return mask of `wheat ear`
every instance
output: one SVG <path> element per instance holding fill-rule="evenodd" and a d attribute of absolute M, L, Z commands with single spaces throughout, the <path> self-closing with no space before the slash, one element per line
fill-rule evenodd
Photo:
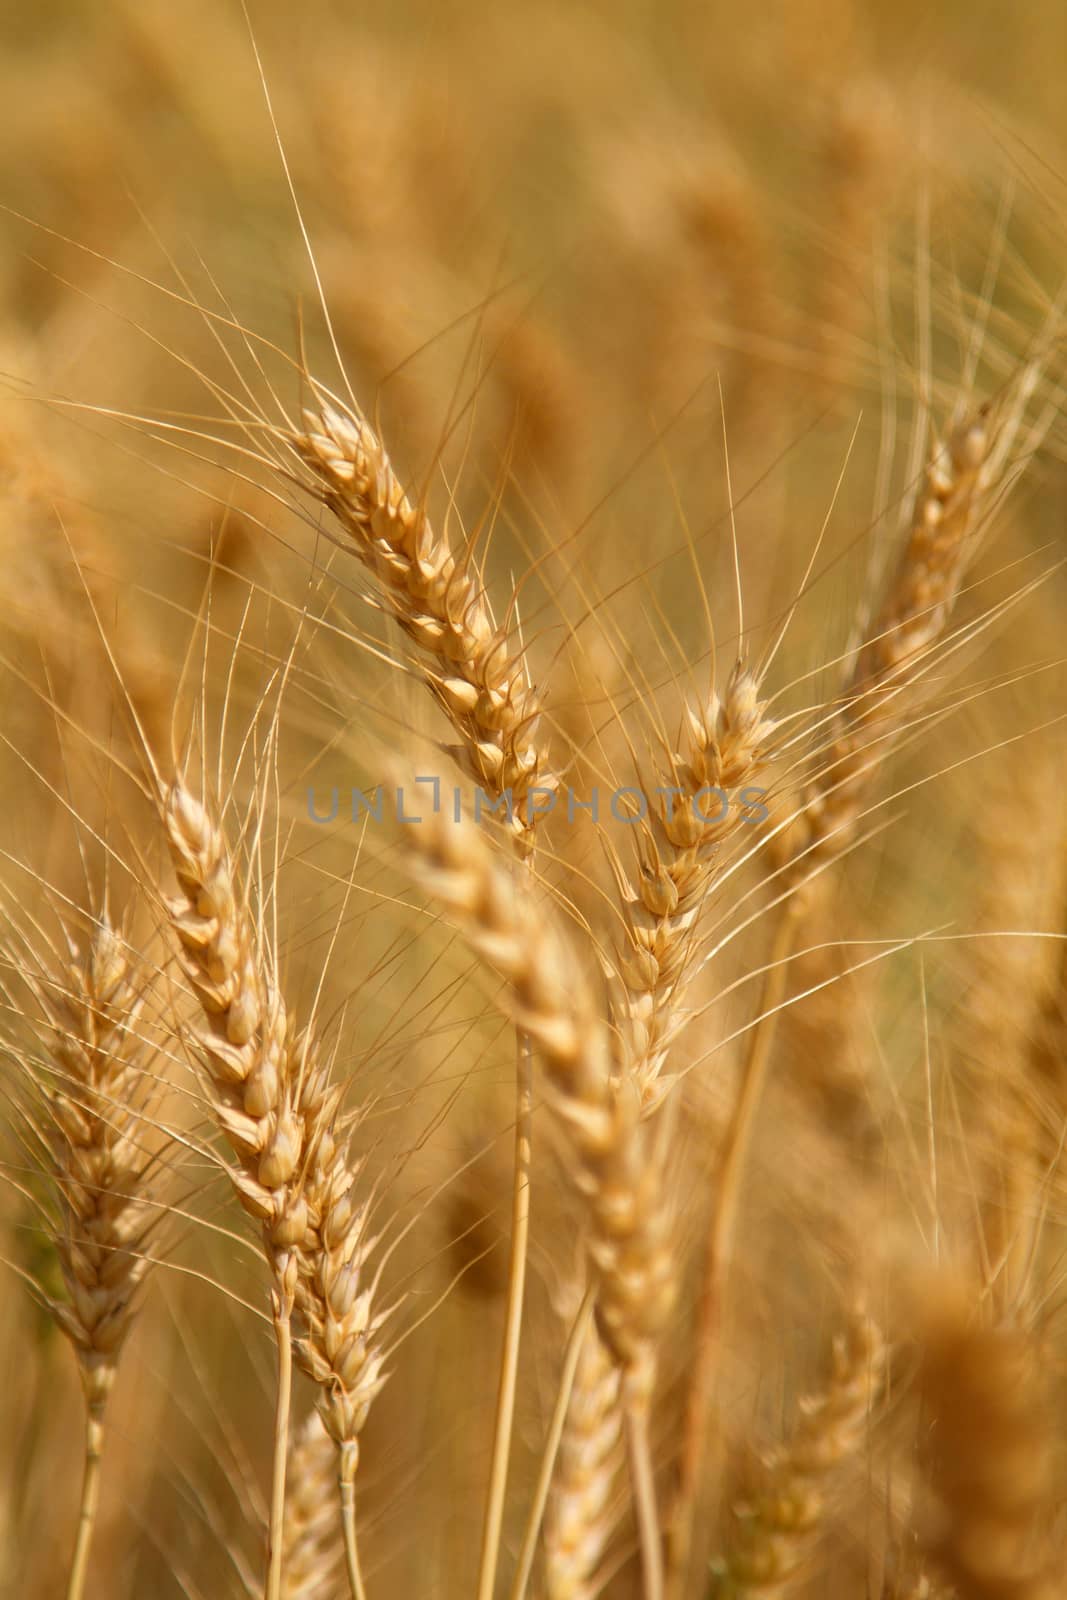
<path fill-rule="evenodd" d="M 1051 1600 L 1063 1591 L 1044 1540 L 1054 1505 L 1053 1447 L 1039 1354 L 1031 1333 L 1012 1326 L 976 1327 L 965 1294 L 956 1286 L 936 1297 L 921 1324 L 921 1366 L 926 1476 L 940 1511 L 921 1532 L 932 1563 L 961 1600 Z"/>
<path fill-rule="evenodd" d="M 681 1008 L 686 979 L 698 946 L 699 920 L 716 874 L 723 846 L 743 823 L 736 793 L 757 776 L 766 760 L 774 724 L 767 716 L 756 678 L 738 662 L 721 697 L 714 693 L 700 709 L 687 708 L 682 748 L 659 773 L 656 793 L 643 795 L 647 817 L 640 824 L 636 888 L 620 877 L 626 938 L 618 963 L 625 991 L 625 1012 L 632 1043 L 633 1071 L 647 1113 L 659 1106 L 671 1080 L 662 1072 L 671 1042 L 685 1018 Z"/>
<path fill-rule="evenodd" d="M 923 1341 L 923 1399 L 929 1427 L 926 1461 L 929 1481 L 940 1504 L 940 1517 L 932 1522 L 925 1537 L 930 1558 L 961 1600 L 1051 1600 L 1062 1589 L 1042 1544 L 1043 1522 L 1054 1506 L 1051 1445 L 1032 1337 L 1016 1327 L 976 1328 L 963 1298 L 951 1295 L 927 1317 Z"/>
<path fill-rule="evenodd" d="M 497 625 L 485 591 L 468 557 L 456 558 L 445 535 L 436 533 L 422 505 L 413 506 L 396 476 L 381 440 L 364 419 L 316 390 L 316 407 L 305 412 L 306 431 L 292 441 L 310 475 L 310 491 L 331 511 L 357 556 L 379 583 L 389 610 L 421 654 L 428 685 L 461 739 L 451 754 L 494 801 L 506 799 L 508 824 L 522 853 L 532 846 L 537 810 L 532 791 L 555 789 L 537 734 L 542 705 L 535 689 L 528 683 L 524 659 L 513 652 L 507 633 Z"/>
<path fill-rule="evenodd" d="M 587 1251 L 597 1294 L 597 1325 L 608 1349 L 622 1370 L 624 1404 L 630 1427 L 631 1467 L 642 1530 L 642 1549 L 650 1598 L 660 1592 L 658 1537 L 650 1507 L 653 1499 L 644 1426 L 654 1384 L 657 1340 L 673 1304 L 677 1283 L 667 1243 L 669 1233 L 659 1121 L 642 1120 L 639 1094 L 631 1077 L 614 1071 L 612 1040 L 592 988 L 560 930 L 532 901 L 529 882 L 520 885 L 470 821 L 451 822 L 439 814 L 404 832 L 423 884 L 457 921 L 474 950 L 506 980 L 515 1019 L 542 1057 L 549 1105 L 567 1136 L 573 1163 L 570 1174 L 587 1212 Z"/>
<path fill-rule="evenodd" d="M 529 884 L 519 885 L 476 828 L 465 818 L 457 824 L 438 814 L 404 833 L 422 883 L 455 918 L 471 946 L 508 983 L 512 1014 L 540 1053 L 546 1076 L 547 1099 L 568 1140 L 575 1162 L 571 1176 L 588 1212 L 590 1258 L 599 1293 L 598 1324 L 633 1393 L 647 1397 L 654 1368 L 655 1341 L 674 1300 L 674 1271 L 664 1247 L 665 1218 L 656 1124 L 641 1121 L 638 1093 L 629 1078 L 617 1082 L 610 1034 L 588 978 L 556 923 L 531 899 Z"/>
<path fill-rule="evenodd" d="M 84 953 L 70 940 L 70 959 L 62 972 L 41 961 L 33 971 L 18 961 L 47 1018 L 43 1062 L 18 1052 L 35 1103 L 29 1111 L 39 1149 L 45 1152 L 59 1217 L 50 1225 L 66 1291 L 66 1300 L 48 1299 L 49 1308 L 76 1354 L 86 1405 L 85 1461 L 78 1530 L 67 1589 L 68 1600 L 79 1600 L 84 1591 L 97 1505 L 106 1410 L 123 1346 L 138 1311 L 142 1286 L 151 1262 L 148 1244 L 162 1214 L 152 1195 L 158 1168 L 148 1131 L 161 1088 L 139 1029 L 144 995 L 126 946 L 104 912 L 99 916 Z"/>
<path fill-rule="evenodd" d="M 988 406 L 983 406 L 955 426 L 931 451 L 913 507 L 909 534 L 883 599 L 851 663 L 828 749 L 820 754 L 819 768 L 806 789 L 785 877 L 791 886 L 799 886 L 843 851 L 853 837 L 872 781 L 885 752 L 885 742 L 900 724 L 906 704 L 904 694 L 944 632 L 968 567 L 974 556 L 984 514 L 1014 429 L 1010 423 L 1001 436 Z"/>
<path fill-rule="evenodd" d="M 200 1003 L 205 1023 L 194 1035 L 213 1115 L 237 1159 L 229 1174 L 245 1211 L 259 1223 L 272 1279 L 272 1306 L 279 1349 L 279 1393 L 268 1588 L 272 1600 L 280 1591 L 290 1350 L 320 1388 L 319 1411 L 339 1454 L 338 1470 L 349 1579 L 355 1600 L 363 1596 L 355 1540 L 354 1485 L 359 1456 L 358 1438 L 371 1403 L 385 1381 L 379 1335 L 384 1319 L 362 1274 L 374 1240 L 367 1235 L 367 1203 L 359 1197 L 359 1163 L 352 1160 L 336 1090 L 309 1034 L 297 1034 L 271 972 L 260 954 L 251 915 L 242 897 L 224 838 L 207 810 L 178 777 L 165 797 L 164 820 L 180 893 L 168 907 L 182 949 L 184 970 Z M 298 1337 L 290 1345 L 294 1310 Z"/>
<path fill-rule="evenodd" d="M 812 1552 L 824 1523 L 830 1496 L 843 1469 L 856 1458 L 866 1439 L 871 1413 L 881 1394 L 886 1374 L 887 1349 L 877 1328 L 862 1314 L 854 1315 L 846 1333 L 834 1341 L 830 1382 L 822 1393 L 799 1401 L 799 1420 L 788 1443 L 767 1460 L 761 1488 L 734 1507 L 733 1537 L 726 1557 L 716 1564 L 720 1593 L 741 1600 L 754 1600 L 758 1596 L 778 1600 L 803 1588 Z"/>

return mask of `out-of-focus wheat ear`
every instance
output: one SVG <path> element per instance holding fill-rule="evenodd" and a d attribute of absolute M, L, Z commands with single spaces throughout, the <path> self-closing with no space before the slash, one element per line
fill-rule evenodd
<path fill-rule="evenodd" d="M 29 947 L 11 950 L 11 958 L 39 1002 L 41 1015 L 35 1026 L 40 1053 L 13 1044 L 13 1054 L 24 1070 L 28 1118 L 35 1134 L 34 1151 L 44 1159 L 55 1203 L 50 1226 L 65 1288 L 65 1299 L 44 1297 L 77 1358 L 86 1404 L 86 1444 L 79 1523 L 67 1589 L 68 1600 L 78 1600 L 84 1594 L 98 1499 L 106 1410 L 124 1345 L 139 1309 L 142 1288 L 152 1260 L 153 1237 L 163 1215 L 158 1191 L 162 1168 L 156 1118 L 162 1091 L 153 1047 L 141 1031 L 145 986 L 122 937 L 102 912 L 83 951 L 71 939 L 69 960 L 62 969 Z"/>
<path fill-rule="evenodd" d="M 591 1600 L 598 1590 L 595 1580 L 612 1528 L 611 1502 L 623 1452 L 620 1370 L 605 1347 L 594 1321 L 588 1322 L 583 1335 L 559 1450 L 552 1492 L 546 1510 L 544 1537 L 545 1563 L 545 1592 L 548 1600 Z"/>
<path fill-rule="evenodd" d="M 929 1299 L 922 1334 L 923 1458 L 928 1482 L 940 1508 L 923 1535 L 931 1563 L 950 1585 L 958 1600 L 1051 1600 L 1062 1592 L 1062 1574 L 1047 1548 L 1048 1521 L 1054 1508 L 1051 1423 L 1041 1359 L 1032 1334 L 1016 1327 L 987 1328 L 977 1325 L 969 1299 L 956 1289 Z"/>
<path fill-rule="evenodd" d="M 830 95 L 817 97 L 821 124 L 816 133 L 824 171 L 822 187 L 828 246 L 820 262 L 814 321 L 821 399 L 840 406 L 842 389 L 859 378 L 856 356 L 865 349 L 866 324 L 871 314 L 870 288 L 874 253 L 880 238 L 892 223 L 894 195 L 907 164 L 900 113 L 884 80 L 850 75 Z"/>
<path fill-rule="evenodd" d="M 1036 1060 L 1041 1047 L 1043 1000 L 1063 982 L 1056 942 L 1039 932 L 1056 925 L 1067 861 L 1057 861 L 1061 821 L 1047 798 L 1059 790 L 1064 761 L 1049 744 L 1028 740 L 1024 757 L 998 762 L 983 787 L 983 804 L 973 832 L 975 902 L 969 938 L 963 948 L 964 1002 L 954 1016 L 948 1043 L 967 1089 L 970 1161 L 979 1204 L 980 1252 L 999 1319 L 1025 1314 L 1028 1293 L 1034 1288 L 1048 1174 L 1056 1169 L 1064 1105 Z"/>
<path fill-rule="evenodd" d="M 456 921 L 473 949 L 506 980 L 512 1015 L 539 1054 L 545 1075 L 545 1097 L 566 1138 L 571 1156 L 569 1171 L 584 1208 L 590 1271 L 597 1290 L 597 1322 L 602 1338 L 622 1372 L 623 1402 L 630 1426 L 631 1465 L 639 1514 L 643 1511 L 642 1548 L 650 1597 L 661 1593 L 659 1535 L 649 1514 L 652 1491 L 644 1429 L 655 1381 L 657 1343 L 676 1296 L 676 1274 L 671 1251 L 661 1119 L 643 1120 L 637 1088 L 628 1072 L 615 1070 L 611 1035 L 588 976 L 553 919 L 533 900 L 530 883 L 520 885 L 480 831 L 465 819 L 457 823 L 437 814 L 403 833 L 420 882 Z"/>
<path fill-rule="evenodd" d="M 617 870 L 626 939 L 617 961 L 625 997 L 622 1009 L 631 1038 L 632 1070 L 647 1115 L 660 1105 L 673 1079 L 663 1071 L 672 1041 L 685 1019 L 682 1007 L 687 977 L 700 950 L 700 920 L 726 844 L 744 826 L 743 794 L 767 762 L 774 724 L 767 714 L 756 677 L 738 662 L 721 697 L 714 692 L 704 706 L 687 710 L 681 749 L 658 774 L 656 791 L 644 793 L 646 818 L 638 824 L 636 874 L 632 884 L 620 866 Z"/>
<path fill-rule="evenodd" d="M 386 606 L 418 651 L 428 686 L 461 740 L 452 751 L 460 765 L 493 801 L 506 800 L 507 824 L 522 855 L 532 848 L 537 811 L 533 790 L 554 790 L 557 780 L 550 770 L 540 734 L 541 701 L 528 679 L 522 652 L 516 653 L 507 632 L 497 625 L 488 598 L 469 553 L 453 555 L 447 536 L 436 533 L 423 506 L 413 506 L 396 475 L 381 441 L 368 422 L 312 384 L 317 404 L 305 413 L 306 431 L 291 440 L 309 474 L 304 485 L 332 514 L 360 561 L 380 586 Z"/>
<path fill-rule="evenodd" d="M 337 1450 L 317 1411 L 312 1411 L 295 1431 L 288 1459 L 288 1485 L 283 1526 L 282 1600 L 335 1600 L 344 1562 L 344 1549 L 337 1503 Z"/>
<path fill-rule="evenodd" d="M 741 1600 L 759 1596 L 784 1597 L 803 1588 L 830 1503 L 843 1475 L 859 1458 L 868 1436 L 872 1412 L 881 1395 L 885 1379 L 887 1350 L 879 1331 L 863 1313 L 855 1313 L 845 1334 L 834 1341 L 830 1379 L 825 1391 L 799 1401 L 799 1417 L 789 1441 L 766 1460 L 760 1486 L 734 1507 L 731 1544 L 724 1558 L 714 1564 L 719 1583 L 715 1593 Z"/>
<path fill-rule="evenodd" d="M 796 890 L 847 848 L 852 840 L 875 775 L 895 731 L 907 718 L 909 689 L 920 676 L 932 650 L 943 637 L 964 577 L 973 559 L 1019 422 L 1019 410 L 1006 403 L 1003 415 L 989 404 L 972 411 L 933 444 L 914 503 L 909 534 L 894 572 L 851 663 L 826 747 L 819 752 L 817 769 L 804 792 L 796 829 L 785 838 L 790 854 L 784 868 L 786 884 Z"/>

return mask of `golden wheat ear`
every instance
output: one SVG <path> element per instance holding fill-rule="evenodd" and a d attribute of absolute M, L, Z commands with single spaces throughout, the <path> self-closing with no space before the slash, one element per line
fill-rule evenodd
<path fill-rule="evenodd" d="M 483 833 L 466 819 L 456 822 L 438 814 L 403 832 L 419 882 L 451 915 L 476 953 L 505 979 L 511 1013 L 539 1056 L 545 1075 L 545 1097 L 569 1148 L 568 1170 L 584 1211 L 588 1268 L 595 1286 L 597 1327 L 622 1376 L 623 1409 L 629 1433 L 632 1484 L 640 1526 L 646 1588 L 650 1597 L 661 1594 L 660 1542 L 647 1433 L 648 1417 L 655 1385 L 658 1342 L 674 1305 L 678 1272 L 669 1247 L 671 1228 L 662 1119 L 642 1118 L 640 1096 L 629 1073 L 617 1073 L 612 1034 L 588 976 L 555 923 L 533 900 L 529 881 L 520 883 Z"/>
<path fill-rule="evenodd" d="M 39 1014 L 32 1024 L 34 1044 L 13 1038 L 9 1047 L 20 1071 L 19 1096 L 26 1118 L 26 1143 L 46 1176 L 52 1203 L 44 1209 L 45 1225 L 57 1254 L 65 1292 L 62 1299 L 40 1292 L 75 1353 L 86 1403 L 85 1463 L 78 1531 L 68 1582 L 68 1600 L 78 1600 L 85 1591 L 99 1492 L 106 1409 L 126 1341 L 134 1324 L 166 1209 L 161 1189 L 165 1170 L 165 1141 L 159 1133 L 159 1108 L 164 1092 L 156 1049 L 143 1017 L 147 981 L 106 912 L 101 912 L 84 947 L 68 935 L 68 957 L 61 965 L 53 949 L 38 949 L 34 937 L 24 935 L 8 952 L 8 960 L 36 998 Z"/>
<path fill-rule="evenodd" d="M 281 1594 L 287 1440 L 292 1356 L 318 1386 L 320 1416 L 334 1447 L 350 1586 L 355 1600 L 363 1594 L 356 1544 L 354 1486 L 359 1457 L 359 1437 L 372 1402 L 385 1382 L 381 1332 L 386 1319 L 364 1269 L 376 1241 L 369 1233 L 369 1202 L 360 1185 L 361 1166 L 350 1150 L 351 1122 L 340 1111 L 340 1096 L 311 1032 L 298 1032 L 275 979 L 276 961 L 257 928 L 219 822 L 177 776 L 163 799 L 163 820 L 179 890 L 167 906 L 186 974 L 203 1017 L 192 1037 L 213 1118 L 235 1158 L 228 1172 L 241 1205 L 258 1226 L 268 1270 L 279 1366 L 268 1590 L 272 1600 Z"/>
<path fill-rule="evenodd" d="M 487 595 L 467 555 L 454 556 L 447 537 L 436 533 L 422 505 L 413 506 L 399 482 L 380 439 L 367 422 L 314 386 L 317 404 L 305 414 L 306 431 L 292 441 L 309 475 L 308 489 L 331 512 L 351 548 L 379 586 L 386 606 L 418 651 L 427 684 L 460 737 L 451 754 L 492 800 L 508 797 L 508 823 L 521 852 L 531 848 L 538 807 L 531 804 L 532 790 L 554 790 L 555 784 L 539 735 L 541 705 L 536 691 L 527 681 L 525 662 L 495 621 Z"/>
<path fill-rule="evenodd" d="M 687 709 L 681 749 L 658 774 L 656 792 L 643 791 L 646 816 L 638 834 L 636 882 L 631 885 L 620 864 L 616 867 L 625 925 L 625 941 L 617 962 L 625 997 L 622 1009 L 632 1051 L 632 1070 L 646 1114 L 652 1114 L 662 1102 L 674 1078 L 665 1071 L 672 1041 L 685 1019 L 682 1008 L 687 981 L 701 949 L 700 924 L 727 844 L 743 823 L 740 799 L 767 762 L 774 729 L 755 676 L 738 662 L 721 696 L 714 691 L 703 706 Z"/>
<path fill-rule="evenodd" d="M 986 404 L 971 411 L 932 444 L 914 500 L 909 532 L 895 569 L 854 654 L 832 722 L 827 747 L 819 752 L 818 768 L 804 792 L 795 830 L 784 837 L 789 852 L 784 870 L 787 885 L 796 890 L 842 853 L 852 842 L 881 760 L 907 718 L 912 693 L 945 635 L 957 598 L 1001 489 L 1033 377 L 1029 367 L 998 405 Z"/>

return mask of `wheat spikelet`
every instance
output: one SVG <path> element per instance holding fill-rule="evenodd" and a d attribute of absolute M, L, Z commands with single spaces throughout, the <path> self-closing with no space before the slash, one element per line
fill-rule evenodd
<path fill-rule="evenodd" d="M 515 1019 L 541 1053 L 547 1079 L 547 1097 L 569 1140 L 575 1164 L 570 1175 L 589 1209 L 589 1255 L 598 1286 L 597 1321 L 606 1343 L 626 1372 L 632 1395 L 647 1397 L 653 1377 L 655 1342 L 674 1300 L 674 1270 L 666 1247 L 667 1223 L 657 1122 L 642 1122 L 636 1086 L 627 1078 L 616 1084 L 610 1037 L 590 985 L 558 929 L 531 900 L 528 885 L 518 885 L 469 821 L 453 823 L 439 815 L 404 833 L 424 886 L 455 916 L 472 947 L 509 985 Z"/>
<path fill-rule="evenodd" d="M 717 868 L 723 843 L 743 824 L 736 794 L 761 771 L 775 724 L 767 717 L 755 677 L 739 663 L 734 669 L 722 698 L 715 694 L 699 709 L 687 708 L 683 752 L 672 756 L 669 770 L 660 772 L 656 795 L 644 793 L 649 820 L 640 824 L 637 888 L 620 879 L 627 943 L 618 963 L 626 993 L 625 1011 L 632 1040 L 633 1072 L 647 1112 L 659 1106 L 672 1081 L 662 1071 L 672 1039 L 685 1018 L 680 1008 L 687 970 L 697 947 L 698 923 Z"/>
<path fill-rule="evenodd" d="M 423 508 L 412 505 L 395 474 L 381 441 L 365 420 L 320 396 L 317 409 L 305 412 L 306 431 L 292 441 L 312 475 L 311 490 L 336 517 L 361 561 L 380 583 L 388 609 L 425 658 L 428 685 L 463 741 L 451 753 L 491 798 L 507 800 L 508 825 L 520 850 L 530 848 L 536 812 L 531 791 L 555 788 L 537 737 L 541 706 L 536 690 L 527 682 L 524 662 L 513 655 L 507 635 L 496 623 L 482 585 L 467 563 L 454 557 L 446 537 L 436 534 Z"/>
<path fill-rule="evenodd" d="M 824 1393 L 800 1400 L 798 1422 L 791 1438 L 767 1463 L 763 1484 L 758 1492 L 734 1508 L 733 1546 L 719 1566 L 721 1594 L 737 1597 L 786 1595 L 803 1585 L 838 1471 L 858 1456 L 866 1437 L 872 1408 L 880 1395 L 885 1376 L 887 1351 L 878 1329 L 865 1317 L 857 1313 L 845 1335 L 834 1340 L 832 1378 Z"/>

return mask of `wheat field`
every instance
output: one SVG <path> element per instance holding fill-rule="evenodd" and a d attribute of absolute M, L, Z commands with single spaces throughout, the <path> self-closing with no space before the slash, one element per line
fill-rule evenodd
<path fill-rule="evenodd" d="M 1050 1600 L 1067 1591 L 1067 958 L 1066 361 L 1067 28 L 1058 6 L 815 0 L 804 6 L 361 4 L 43 0 L 0 17 L 0 775 L 0 1350 L 0 1598 L 14 1600 Z"/>

